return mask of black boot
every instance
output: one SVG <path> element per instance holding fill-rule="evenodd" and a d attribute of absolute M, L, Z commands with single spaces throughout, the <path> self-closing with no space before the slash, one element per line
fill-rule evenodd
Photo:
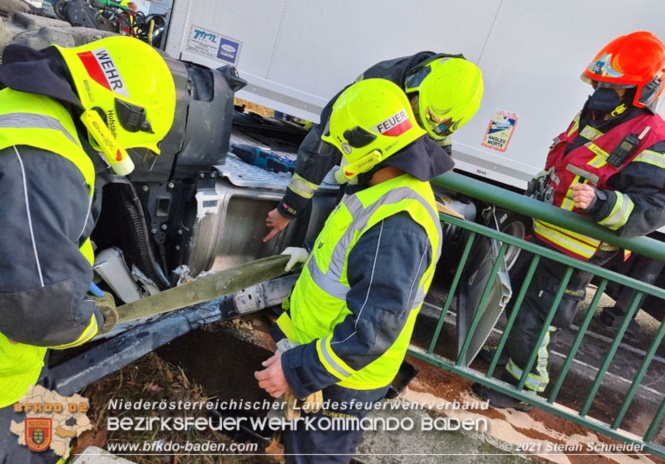
<path fill-rule="evenodd" d="M 488 364 L 491 364 L 495 354 L 496 354 L 497 348 L 488 346 L 483 346 L 479 353 L 479 357 Z M 505 366 L 509 361 L 509 357 L 503 349 L 500 355 L 497 366 Z"/>
<path fill-rule="evenodd" d="M 506 408 L 511 408 L 525 412 L 530 412 L 532 406 L 500 392 L 487 387 L 478 383 L 473 383 L 472 389 L 476 395 L 485 401 L 489 400 L 489 404 L 494 407 L 505 409 Z"/>
<path fill-rule="evenodd" d="M 610 307 L 603 307 L 599 317 L 602 324 L 612 333 L 616 333 L 624 321 L 626 313 L 622 308 L 617 305 Z M 634 345 L 639 343 L 641 338 L 641 333 L 640 326 L 633 317 L 624 335 L 623 341 L 629 344 Z M 636 312 L 634 317 L 638 314 Z"/>
<path fill-rule="evenodd" d="M 599 316 L 600 322 L 608 328 L 611 329 L 616 329 L 620 326 L 624 319 L 626 315 L 626 311 L 617 305 L 609 307 L 603 307 Z"/>
<path fill-rule="evenodd" d="M 528 412 L 531 410 L 532 406 L 527 403 L 485 386 L 478 383 L 474 383 L 471 388 L 477 396 L 486 401 L 488 400 L 491 406 L 499 408 L 512 408 L 519 411 Z M 516 386 L 518 381 L 511 376 L 508 372 L 504 370 L 501 376 L 501 380 Z"/>

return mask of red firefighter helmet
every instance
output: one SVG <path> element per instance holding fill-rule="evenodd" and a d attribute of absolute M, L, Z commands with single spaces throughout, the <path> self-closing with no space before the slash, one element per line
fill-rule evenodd
<path fill-rule="evenodd" d="M 663 90 L 662 78 L 665 73 L 665 44 L 653 33 L 646 31 L 637 31 L 617 38 L 609 43 L 597 54 L 584 71 L 581 77 L 583 81 L 601 86 L 627 88 L 637 87 L 633 104 L 638 107 L 648 106 L 658 98 Z"/>

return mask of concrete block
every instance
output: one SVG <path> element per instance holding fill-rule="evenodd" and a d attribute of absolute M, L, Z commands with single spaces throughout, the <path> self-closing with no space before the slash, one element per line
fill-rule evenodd
<path fill-rule="evenodd" d="M 28 30 L 35 30 L 44 27 L 58 27 L 71 28 L 71 26 L 68 22 L 60 20 L 21 12 L 17 12 L 13 17 L 13 21 Z"/>
<path fill-rule="evenodd" d="M 354 460 L 366 464 L 387 464 L 398 463 L 437 464 L 443 462 L 450 464 L 479 464 L 490 463 L 495 464 L 524 463 L 528 460 L 523 456 L 509 453 L 489 443 L 487 435 L 482 433 L 458 431 L 423 430 L 423 425 L 430 419 L 445 419 L 445 417 L 420 407 L 412 409 L 408 407 L 398 407 L 402 400 L 398 399 L 385 402 L 396 406 L 373 411 L 367 417 L 371 419 L 384 418 L 396 419 L 400 425 L 399 430 L 377 430 L 365 431 Z M 406 430 L 412 423 L 414 429 Z"/>

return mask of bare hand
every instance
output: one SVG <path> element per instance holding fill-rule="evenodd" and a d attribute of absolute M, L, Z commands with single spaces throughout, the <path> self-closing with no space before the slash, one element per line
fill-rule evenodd
<path fill-rule="evenodd" d="M 261 364 L 267 369 L 254 373 L 254 377 L 258 380 L 259 387 L 263 389 L 274 398 L 281 397 L 289 387 L 283 372 L 281 360 L 282 354 L 279 352 L 274 355 Z"/>
<path fill-rule="evenodd" d="M 266 226 L 272 230 L 263 238 L 263 242 L 266 242 L 272 239 L 275 235 L 286 227 L 291 221 L 291 219 L 287 218 L 280 214 L 276 208 L 268 213 L 266 220 Z"/>
<path fill-rule="evenodd" d="M 573 199 L 575 207 L 581 209 L 585 209 L 589 207 L 593 201 L 595 194 L 595 189 L 591 186 L 587 184 L 576 184 L 572 186 Z"/>

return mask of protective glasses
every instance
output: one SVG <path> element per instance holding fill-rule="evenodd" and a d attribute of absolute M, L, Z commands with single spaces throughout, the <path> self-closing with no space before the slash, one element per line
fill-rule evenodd
<path fill-rule="evenodd" d="M 441 119 L 435 116 L 431 111 L 429 107 L 427 107 L 426 110 L 427 123 L 432 127 L 433 132 L 437 135 L 442 137 L 450 135 L 454 131 L 452 119 L 450 118 Z"/>

